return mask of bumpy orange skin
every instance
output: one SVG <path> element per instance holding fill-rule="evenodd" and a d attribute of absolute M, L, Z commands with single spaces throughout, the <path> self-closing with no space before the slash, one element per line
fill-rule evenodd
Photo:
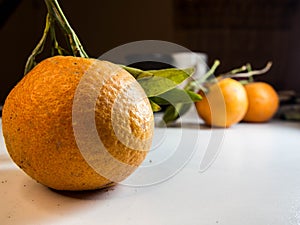
<path fill-rule="evenodd" d="M 248 108 L 248 100 L 246 92 L 242 84 L 235 80 L 230 78 L 226 78 L 211 86 L 209 89 L 208 93 L 205 94 L 201 92 L 200 93 L 204 98 L 200 101 L 195 103 L 196 108 L 199 116 L 204 120 L 205 124 L 212 126 L 219 127 L 223 127 L 227 128 L 241 121 L 244 117 Z"/>
<path fill-rule="evenodd" d="M 274 115 L 277 111 L 279 106 L 279 99 L 278 95 L 272 86 L 267 83 L 263 82 L 255 82 L 247 84 L 243 87 L 245 87 L 247 93 L 249 104 L 248 110 L 243 119 L 243 121 L 250 122 L 266 122 L 270 120 Z"/>
<path fill-rule="evenodd" d="M 86 190 L 103 188 L 125 178 L 141 164 L 150 148 L 153 131 L 153 114 L 148 100 L 141 87 L 133 85 L 129 96 L 126 91 L 127 84 L 135 84 L 136 80 L 123 69 L 114 70 L 117 65 L 93 59 L 88 59 L 73 57 L 56 56 L 45 60 L 40 63 L 22 79 L 10 93 L 7 98 L 3 108 L 2 123 L 3 133 L 7 149 L 14 162 L 36 181 L 57 190 Z M 103 152 L 108 152 L 111 157 L 104 160 L 98 154 L 102 147 L 89 140 L 90 127 L 84 123 L 84 119 L 90 112 L 94 112 L 94 119 L 99 137 L 105 148 Z M 85 84 L 88 89 L 83 88 L 77 93 L 83 100 L 79 105 L 76 112 L 83 121 L 73 121 L 72 112 L 76 111 L 73 107 L 75 93 L 79 84 L 88 70 L 89 76 Z M 86 138 L 81 139 L 83 146 L 88 145 L 90 151 L 84 157 L 78 146 L 78 141 L 74 135 L 74 128 L 83 132 Z M 91 90 L 96 90 L 98 97 L 95 104 L 92 108 L 85 107 L 85 103 L 95 101 L 92 97 Z M 142 96 L 142 100 L 137 105 L 135 95 Z M 123 164 L 128 166 L 129 170 L 121 169 Z M 97 91 L 98 84 L 103 84 L 100 91 Z M 103 168 L 106 172 L 104 175 L 100 173 Z M 111 67 L 115 74 L 109 74 Z M 97 168 L 91 167 L 92 161 Z M 111 162 L 123 162 L 115 165 Z M 121 135 L 122 140 L 118 137 L 117 132 Z M 122 111 L 124 107 L 129 110 Z"/>

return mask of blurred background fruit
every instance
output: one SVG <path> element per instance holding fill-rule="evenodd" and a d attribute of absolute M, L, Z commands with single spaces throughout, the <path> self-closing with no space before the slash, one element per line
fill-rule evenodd
<path fill-rule="evenodd" d="M 278 109 L 279 105 L 279 98 L 277 93 L 271 85 L 265 82 L 251 82 L 249 83 L 244 85 L 248 97 L 249 105 L 247 112 L 244 118 L 243 117 L 243 121 L 250 122 L 265 122 L 269 120 L 274 116 Z"/>
<path fill-rule="evenodd" d="M 204 97 L 201 101 L 195 103 L 196 108 L 199 116 L 204 120 L 205 124 L 212 126 L 221 127 L 229 127 L 241 121 L 243 118 L 248 108 L 248 101 L 246 92 L 242 84 L 235 80 L 230 78 L 226 78 L 221 80 L 216 83 L 210 85 L 206 93 L 202 91 L 198 92 Z"/>

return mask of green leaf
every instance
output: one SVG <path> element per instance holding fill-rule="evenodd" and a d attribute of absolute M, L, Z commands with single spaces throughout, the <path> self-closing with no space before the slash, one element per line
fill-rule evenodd
<path fill-rule="evenodd" d="M 162 77 L 158 77 L 152 76 L 154 77 L 148 77 L 140 79 L 137 80 L 144 90 L 147 96 L 150 97 L 157 96 L 177 86 L 179 84 L 169 79 Z"/>
<path fill-rule="evenodd" d="M 133 77 L 137 79 L 139 77 L 147 77 L 151 76 L 149 77 L 153 76 L 153 73 L 147 71 L 143 71 L 143 70 L 131 67 L 126 66 L 122 66 L 123 70 L 124 69 L 132 75 Z"/>
<path fill-rule="evenodd" d="M 161 106 L 164 105 L 169 105 L 170 103 L 166 100 L 157 96 L 153 97 L 150 97 L 149 100 L 152 101 Z"/>
<path fill-rule="evenodd" d="M 198 101 L 202 99 L 200 95 L 194 92 L 181 89 L 178 88 L 174 88 L 160 95 L 153 97 L 150 99 L 160 105 L 165 105 L 181 103 L 189 103 Z"/>
<path fill-rule="evenodd" d="M 163 116 L 163 119 L 166 124 L 170 123 L 171 121 L 175 121 L 179 116 L 179 114 L 175 107 L 173 105 L 169 105 L 171 106 L 167 107 Z"/>
<path fill-rule="evenodd" d="M 197 102 L 201 100 L 202 100 L 202 96 L 201 95 L 196 93 L 193 91 L 185 90 L 185 91 L 189 96 L 193 102 Z"/>
<path fill-rule="evenodd" d="M 159 105 L 150 99 L 149 100 L 150 104 L 153 112 L 157 112 L 161 110 L 161 109 L 160 105 Z"/>
<path fill-rule="evenodd" d="M 166 69 L 154 70 L 149 70 L 145 72 L 151 73 L 155 76 L 163 77 L 167 78 L 176 82 L 176 81 L 180 83 L 186 79 L 187 78 L 191 76 L 194 72 L 194 68 L 179 69 L 177 68 L 170 68 Z M 137 77 L 140 78 L 144 78 L 141 76 Z"/>
<path fill-rule="evenodd" d="M 141 77 L 139 74 L 137 80 L 144 90 L 146 94 L 148 97 L 152 97 L 160 95 L 174 88 L 181 83 L 186 79 L 191 76 L 192 72 L 191 71 L 193 70 L 189 69 L 183 70 L 175 68 L 158 70 L 145 71 L 150 74 L 151 72 L 152 76 L 145 76 L 145 74 L 144 73 Z"/>
<path fill-rule="evenodd" d="M 166 124 L 170 123 L 171 122 L 176 121 L 177 119 L 188 111 L 192 105 L 192 103 L 185 103 L 187 104 L 178 103 L 178 104 L 168 106 L 163 116 L 163 119 Z"/>

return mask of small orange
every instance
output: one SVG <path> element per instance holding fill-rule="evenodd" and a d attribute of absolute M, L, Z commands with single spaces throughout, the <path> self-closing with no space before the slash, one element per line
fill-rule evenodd
<path fill-rule="evenodd" d="M 274 89 L 270 84 L 263 82 L 252 82 L 254 83 L 249 83 L 244 86 L 246 90 L 248 98 L 249 104 L 248 110 L 243 120 L 249 122 L 265 122 L 269 120 L 273 117 L 277 110 L 279 105 L 279 99 L 278 95 Z"/>
<path fill-rule="evenodd" d="M 207 125 L 219 127 L 229 127 L 232 125 L 237 123 L 243 119 L 248 107 L 248 102 L 247 95 L 245 89 L 241 83 L 235 80 L 230 78 L 226 78 L 221 80 L 217 83 L 210 85 L 208 93 L 199 92 L 204 98 L 200 101 L 195 103 L 198 114 L 204 121 Z"/>

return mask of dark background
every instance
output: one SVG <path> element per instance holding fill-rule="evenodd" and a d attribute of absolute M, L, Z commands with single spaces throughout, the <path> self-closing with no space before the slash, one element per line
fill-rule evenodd
<path fill-rule="evenodd" d="M 274 63 L 271 71 L 258 79 L 268 81 L 278 90 L 293 89 L 300 93 L 300 76 L 298 72 L 300 68 L 300 0 L 178 0 L 137 0 L 115 1 L 87 0 L 82 1 L 62 0 L 60 2 L 62 8 L 89 55 L 93 57 L 97 57 L 109 50 L 120 45 L 133 41 L 154 39 L 173 42 L 195 51 L 208 53 L 210 66 L 214 59 L 220 59 L 222 64 L 217 72 L 224 72 L 248 62 L 255 68 L 262 68 L 270 59 Z M 0 35 L 1 51 L 0 102 L 3 103 L 5 98 L 11 89 L 22 77 L 24 66 L 27 58 L 41 37 L 44 27 L 46 12 L 44 1 L 40 0 L 0 0 Z"/>

